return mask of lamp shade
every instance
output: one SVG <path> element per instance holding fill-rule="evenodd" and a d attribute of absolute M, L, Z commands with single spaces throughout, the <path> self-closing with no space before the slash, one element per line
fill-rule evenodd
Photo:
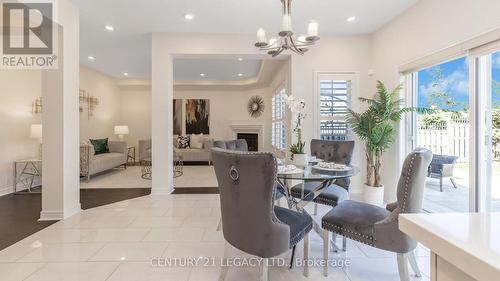
<path fill-rule="evenodd" d="M 128 135 L 129 133 L 129 129 L 127 125 L 118 125 L 120 126 L 115 126 L 114 129 L 114 134 L 117 135 Z"/>
<path fill-rule="evenodd" d="M 30 138 L 37 139 L 42 139 L 42 124 L 33 124 L 31 125 L 30 134 Z"/>

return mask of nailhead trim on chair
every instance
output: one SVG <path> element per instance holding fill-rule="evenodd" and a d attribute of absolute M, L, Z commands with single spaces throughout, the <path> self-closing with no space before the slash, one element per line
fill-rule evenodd
<path fill-rule="evenodd" d="M 414 162 L 416 155 L 416 153 L 413 153 L 412 158 L 411 158 L 408 171 L 406 175 L 405 182 L 404 193 L 402 205 L 402 209 L 403 213 L 405 211 L 406 203 L 408 195 L 408 187 L 412 170 Z"/>
<path fill-rule="evenodd" d="M 372 236 L 370 236 L 357 232 L 338 226 L 324 221 L 322 221 L 322 226 L 323 228 L 341 235 L 345 236 L 345 233 L 347 233 L 355 236 L 349 236 L 350 239 L 358 241 L 371 246 L 374 246 L 375 238 Z M 372 243 L 365 241 L 361 240 L 362 238 L 366 239 Z"/>

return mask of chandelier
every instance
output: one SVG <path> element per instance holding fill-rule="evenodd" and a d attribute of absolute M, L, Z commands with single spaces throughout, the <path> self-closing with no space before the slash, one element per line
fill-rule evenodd
<path fill-rule="evenodd" d="M 255 47 L 262 51 L 267 51 L 267 53 L 273 57 L 277 56 L 285 50 L 290 50 L 301 55 L 308 51 L 308 47 L 313 45 L 320 39 L 318 29 L 319 31 L 319 26 L 317 22 L 313 21 L 309 23 L 308 28 L 307 36 L 302 36 L 296 37 L 293 32 L 290 12 L 291 12 L 291 0 L 281 0 L 283 7 L 282 31 L 278 32 L 279 38 L 272 38 L 268 41 L 267 41 L 265 29 L 260 28 L 257 32 L 258 41 L 255 43 Z"/>

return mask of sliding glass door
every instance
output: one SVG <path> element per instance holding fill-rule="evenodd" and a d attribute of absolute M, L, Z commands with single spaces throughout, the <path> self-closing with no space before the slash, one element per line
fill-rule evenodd
<path fill-rule="evenodd" d="M 476 130 L 478 136 L 477 141 L 479 145 L 477 151 L 478 155 L 477 159 L 478 163 L 477 173 L 478 177 L 477 203 L 478 207 L 478 211 L 496 212 L 500 212 L 500 52 L 493 52 L 479 56 L 475 59 L 476 69 L 478 101 L 477 113 L 478 119 L 478 126 Z"/>
<path fill-rule="evenodd" d="M 469 210 L 469 198 L 470 164 L 469 156 L 470 146 L 470 126 L 469 117 L 470 113 L 469 92 L 469 66 L 466 56 L 418 71 L 414 73 L 415 92 L 414 102 L 416 106 L 435 110 L 432 114 L 416 114 L 414 120 L 414 136 L 413 147 L 424 147 L 432 151 L 434 155 L 426 182 L 423 206 L 426 211 L 433 212 L 465 212 Z"/>
<path fill-rule="evenodd" d="M 471 50 L 470 55 L 458 58 L 410 73 L 406 74 L 407 98 L 411 105 L 434 109 L 432 114 L 413 114 L 407 130 L 408 150 L 418 147 L 426 147 L 434 153 L 426 181 L 423 206 L 424 210 L 430 212 L 473 212 L 477 211 L 500 212 L 500 50 L 497 43 L 497 48 Z"/>

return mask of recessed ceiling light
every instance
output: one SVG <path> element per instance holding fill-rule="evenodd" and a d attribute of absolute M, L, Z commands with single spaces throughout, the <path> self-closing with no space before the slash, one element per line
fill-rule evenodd
<path fill-rule="evenodd" d="M 200 73 L 201 78 L 202 77 L 205 77 L 207 75 L 204 73 Z"/>
<path fill-rule="evenodd" d="M 192 14 L 188 14 L 190 13 L 186 14 L 185 13 L 184 18 L 185 20 L 190 21 L 194 19 L 194 15 Z"/>
<path fill-rule="evenodd" d="M 239 73 L 238 76 L 241 77 L 245 74 L 242 73 Z"/>
<path fill-rule="evenodd" d="M 243 61 L 243 58 L 239 57 L 241 58 L 238 58 L 238 61 Z"/>
<path fill-rule="evenodd" d="M 106 25 L 105 28 L 107 31 L 114 31 L 114 27 L 110 25 Z"/>
<path fill-rule="evenodd" d="M 89 60 L 95 60 L 95 57 L 90 55 L 88 57 Z"/>
<path fill-rule="evenodd" d="M 128 76 L 130 74 L 126 72 L 123 73 L 124 76 Z"/>
<path fill-rule="evenodd" d="M 350 16 L 352 17 L 348 17 L 347 20 L 348 22 L 352 22 L 356 21 L 356 17 L 354 16 Z"/>

